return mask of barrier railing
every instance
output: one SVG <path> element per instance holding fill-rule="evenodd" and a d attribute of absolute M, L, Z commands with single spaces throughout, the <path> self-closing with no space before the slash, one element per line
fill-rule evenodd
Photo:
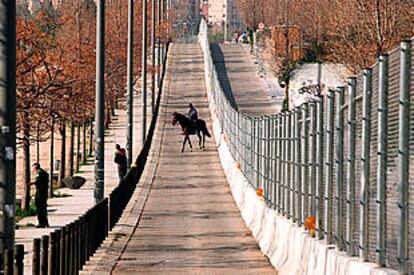
<path fill-rule="evenodd" d="M 72 274 L 78 274 L 84 265 L 95 252 L 108 235 L 108 233 L 117 223 L 129 201 L 134 191 L 145 168 L 146 160 L 150 150 L 160 104 L 161 91 L 157 94 L 155 111 L 150 124 L 146 141 L 135 163 L 126 176 L 114 190 L 108 195 L 110 196 L 95 205 L 84 214 L 74 221 L 54 231 L 49 234 L 33 240 L 32 267 L 32 275 L 45 274 L 61 275 Z M 11 275 L 15 274 L 19 275 L 24 273 L 24 246 L 21 244 L 17 244 L 14 249 L 5 251 L 3 259 L 3 274 Z M 167 61 L 168 44 L 167 43 L 163 57 L 162 76 L 165 75 L 165 65 Z M 161 86 L 163 81 L 163 77 L 161 78 Z"/>
<path fill-rule="evenodd" d="M 222 136 L 238 166 L 252 187 L 263 192 L 263 197 L 267 204 L 301 227 L 306 223 L 315 233 L 316 238 L 325 239 L 328 244 L 334 243 L 339 250 L 343 250 L 350 256 L 358 256 L 364 261 L 375 261 L 380 265 L 398 269 L 404 274 L 414 269 L 414 210 L 409 211 L 409 205 L 414 204 L 414 191 L 409 184 L 410 177 L 414 176 L 414 165 L 410 160 L 414 153 L 409 147 L 414 141 L 414 128 L 409 126 L 414 113 L 410 102 L 414 96 L 411 85 L 414 74 L 412 66 L 412 40 L 403 41 L 400 47 L 389 53 L 380 57 L 378 63 L 354 78 L 348 79 L 347 86 L 330 89 L 324 96 L 315 96 L 311 101 L 289 111 L 269 116 L 252 116 L 240 112 L 230 103 L 221 87 L 211 56 L 207 34 L 207 24 L 203 21 L 200 28 L 199 42 L 204 54 L 206 84 L 210 99 L 221 128 Z"/>

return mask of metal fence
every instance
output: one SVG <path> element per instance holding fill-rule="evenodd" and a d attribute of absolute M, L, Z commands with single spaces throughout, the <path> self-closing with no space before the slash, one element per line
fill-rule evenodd
<path fill-rule="evenodd" d="M 224 139 L 244 175 L 253 187 L 263 189 L 263 196 L 268 205 L 301 227 L 307 217 L 314 216 L 316 221 L 316 238 L 325 239 L 327 244 L 335 244 L 338 249 L 344 251 L 350 256 L 358 256 L 364 261 L 373 261 L 379 265 L 399 269 L 403 274 L 414 270 L 414 185 L 409 183 L 414 179 L 414 145 L 414 123 L 410 123 L 414 116 L 413 105 L 409 103 L 414 100 L 414 79 L 412 40 L 403 41 L 397 49 L 380 57 L 377 63 L 354 78 L 349 79 L 346 87 L 338 87 L 315 99 L 289 111 L 269 116 L 252 116 L 238 112 L 226 97 L 220 85 L 210 52 L 206 25 L 203 21 L 200 30 L 199 41 L 204 53 L 207 87 L 215 106 Z"/>

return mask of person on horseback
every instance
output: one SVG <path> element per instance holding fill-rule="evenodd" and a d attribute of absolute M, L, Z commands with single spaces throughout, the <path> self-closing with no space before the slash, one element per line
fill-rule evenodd
<path fill-rule="evenodd" d="M 189 104 L 188 117 L 193 124 L 194 126 L 197 121 L 198 119 L 198 114 L 196 109 L 195 108 L 192 104 L 192 103 Z"/>
<path fill-rule="evenodd" d="M 197 126 L 198 116 L 196 108 L 195 109 L 193 105 L 191 102 L 188 106 L 188 111 L 187 116 L 188 114 L 188 119 L 189 119 L 193 127 L 194 131 L 198 130 L 197 129 Z"/>

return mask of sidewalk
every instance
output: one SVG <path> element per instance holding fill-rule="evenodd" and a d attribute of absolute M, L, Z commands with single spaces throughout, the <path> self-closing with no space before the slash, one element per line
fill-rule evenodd
<path fill-rule="evenodd" d="M 94 167 L 93 158 L 89 158 L 88 164 L 80 167 L 80 171 L 77 175 L 84 177 L 88 181 L 78 190 L 73 190 L 66 188 L 60 188 L 56 192 L 69 196 L 53 198 L 48 200 L 48 216 L 50 227 L 42 229 L 33 227 L 38 224 L 36 216 L 27 217 L 23 219 L 18 223 L 19 229 L 16 230 L 16 243 L 25 245 L 25 270 L 24 274 L 31 274 L 32 250 L 32 243 L 34 238 L 39 238 L 75 220 L 94 205 L 93 191 L 94 187 Z M 105 134 L 105 197 L 118 185 L 117 168 L 113 161 L 115 144 L 118 143 L 125 148 L 126 137 L 127 115 L 125 110 L 118 108 L 112 122 Z M 141 149 L 141 95 L 136 93 L 134 97 L 134 124 L 133 157 L 136 158 Z M 147 112 L 148 116 L 147 125 L 149 125 L 151 118 L 151 101 L 149 97 Z M 150 87 L 148 91 L 150 94 Z"/>
<path fill-rule="evenodd" d="M 231 101 L 235 101 L 239 111 L 253 115 L 271 114 L 275 114 L 280 111 L 280 99 L 276 91 L 268 87 L 271 83 L 268 79 L 260 78 L 258 74 L 259 68 L 250 54 L 246 52 L 243 46 L 238 44 L 212 44 L 210 47 L 215 68 L 218 73 L 220 83 L 225 93 L 229 96 Z"/>

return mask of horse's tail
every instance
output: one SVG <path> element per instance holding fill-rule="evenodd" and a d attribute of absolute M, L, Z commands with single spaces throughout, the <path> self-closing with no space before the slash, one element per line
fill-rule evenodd
<path fill-rule="evenodd" d="M 208 137 L 211 138 L 211 135 L 208 130 L 206 126 L 203 130 L 203 134 Z"/>
<path fill-rule="evenodd" d="M 210 138 L 211 138 L 211 134 L 209 132 L 205 121 L 204 120 L 200 120 L 202 125 L 201 126 L 203 127 L 201 127 L 203 134 L 204 135 Z"/>

